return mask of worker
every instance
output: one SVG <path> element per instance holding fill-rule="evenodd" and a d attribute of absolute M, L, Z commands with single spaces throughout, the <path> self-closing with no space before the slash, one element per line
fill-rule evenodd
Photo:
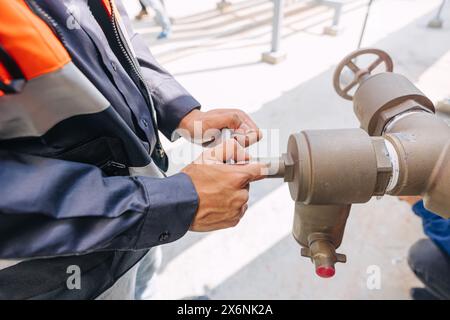
<path fill-rule="evenodd" d="M 423 201 L 418 197 L 401 197 L 401 199 L 406 201 L 412 205 L 412 211 L 422 219 L 424 231 L 428 238 L 419 240 L 409 249 L 408 260 L 409 266 L 425 287 L 421 288 L 411 288 L 411 297 L 416 300 L 450 300 L 450 220 L 441 217 L 427 210 L 424 206 Z"/>
<path fill-rule="evenodd" d="M 244 147 L 261 139 L 260 130 L 247 114 L 237 109 L 220 109 L 202 112 L 199 103 L 166 71 L 158 64 L 138 34 L 133 32 L 121 0 L 8 0 L 0 3 L 0 299 L 133 299 L 146 290 L 146 282 L 150 282 L 157 259 L 154 248 L 179 239 L 189 230 L 198 232 L 211 231 L 235 226 L 248 208 L 249 183 L 262 178 L 263 165 L 256 163 L 233 165 L 223 163 L 232 158 L 237 161 L 248 160 Z M 178 129 L 192 137 L 197 123 L 203 132 L 228 128 L 240 133 L 244 139 L 227 141 L 210 150 L 176 174 L 165 178 L 169 161 L 159 139 L 158 132 L 173 140 Z"/>
<path fill-rule="evenodd" d="M 172 27 L 171 22 L 165 7 L 161 0 L 139 0 L 139 2 L 141 9 L 134 19 L 141 20 L 148 15 L 148 8 L 153 9 L 156 15 L 156 20 L 158 24 L 162 27 L 162 31 L 158 34 L 157 38 L 159 40 L 168 38 L 171 34 Z"/>

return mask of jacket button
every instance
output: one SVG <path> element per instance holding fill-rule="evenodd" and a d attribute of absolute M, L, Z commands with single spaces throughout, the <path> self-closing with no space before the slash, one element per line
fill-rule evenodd
<path fill-rule="evenodd" d="M 163 232 L 159 237 L 159 241 L 162 242 L 167 241 L 169 239 L 170 235 L 171 234 L 167 231 Z"/>

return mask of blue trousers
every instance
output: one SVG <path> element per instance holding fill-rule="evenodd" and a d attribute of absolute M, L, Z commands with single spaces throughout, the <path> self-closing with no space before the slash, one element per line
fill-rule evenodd
<path fill-rule="evenodd" d="M 428 239 L 423 239 L 416 242 L 410 249 L 408 257 L 408 263 L 412 270 L 430 292 L 439 299 L 448 300 L 450 299 L 450 256 L 442 250 L 432 241 Z"/>
<path fill-rule="evenodd" d="M 157 21 L 161 26 L 164 31 L 170 31 L 171 29 L 171 24 L 170 19 L 164 6 L 161 1 L 162 0 L 139 0 L 143 8 L 146 8 L 151 7 L 155 12 Z"/>

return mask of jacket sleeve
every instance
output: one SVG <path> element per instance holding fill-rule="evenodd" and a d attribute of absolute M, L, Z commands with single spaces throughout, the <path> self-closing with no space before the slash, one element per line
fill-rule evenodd
<path fill-rule="evenodd" d="M 151 53 L 141 36 L 133 30 L 129 17 L 121 1 L 116 0 L 116 4 L 123 22 L 131 39 L 132 45 L 142 70 L 143 75 L 149 87 L 154 102 L 157 115 L 159 128 L 164 135 L 169 139 L 173 140 L 177 137 L 172 136 L 173 131 L 177 128 L 182 118 L 193 109 L 201 107 L 199 102 L 195 99 L 165 70 L 160 66 Z"/>
<path fill-rule="evenodd" d="M 140 250 L 176 240 L 187 232 L 197 209 L 197 194 L 189 177 L 181 173 L 168 178 L 132 177 L 105 177 L 97 167 L 91 165 L 21 154 L 0 150 L 0 259 L 13 259 L 70 255 L 109 250 Z"/>
<path fill-rule="evenodd" d="M 415 204 L 412 208 L 415 214 L 422 218 L 424 233 L 437 245 L 450 256 L 450 219 L 445 219 L 429 211 L 425 208 L 422 200 Z"/>

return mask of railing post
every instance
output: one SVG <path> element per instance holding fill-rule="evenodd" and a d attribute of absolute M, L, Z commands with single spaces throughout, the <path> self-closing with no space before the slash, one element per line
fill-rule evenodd
<path fill-rule="evenodd" d="M 441 29 L 443 25 L 443 21 L 441 17 L 442 11 L 446 3 L 446 0 L 443 0 L 438 10 L 436 15 L 433 19 L 429 21 L 428 26 L 429 28 L 440 29 Z"/>
<path fill-rule="evenodd" d="M 262 57 L 262 61 L 268 63 L 272 64 L 276 64 L 282 61 L 286 58 L 286 53 L 282 52 L 280 48 L 281 46 L 282 31 L 284 12 L 283 14 L 284 6 L 284 0 L 273 0 L 274 5 L 273 12 L 272 38 L 271 43 L 271 48 L 270 52 L 263 53 Z"/>

